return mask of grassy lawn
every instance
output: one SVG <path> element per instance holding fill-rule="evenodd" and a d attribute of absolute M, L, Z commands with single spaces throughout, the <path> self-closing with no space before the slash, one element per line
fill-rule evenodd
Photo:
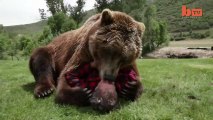
<path fill-rule="evenodd" d="M 143 95 L 135 102 L 122 102 L 120 108 L 108 114 L 100 114 L 88 107 L 62 106 L 54 103 L 54 95 L 46 99 L 35 100 L 33 96 L 33 78 L 28 69 L 28 61 L 0 61 L 0 92 L 1 90 L 0 99 L 0 120 L 51 120 L 95 120 L 141 120 L 139 119 L 148 120 L 168 120 L 172 119 L 177 120 L 211 120 L 213 116 L 213 59 L 147 59 L 143 60 L 138 60 L 138 64 L 142 78 L 145 90 Z"/>
<path fill-rule="evenodd" d="M 170 41 L 169 46 L 170 47 L 212 47 L 213 45 L 213 39 L 209 38 L 205 39 L 201 39 L 199 40 L 191 39 L 179 41 Z"/>

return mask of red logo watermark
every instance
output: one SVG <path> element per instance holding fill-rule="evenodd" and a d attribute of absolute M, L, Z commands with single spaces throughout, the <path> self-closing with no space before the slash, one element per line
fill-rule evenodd
<path fill-rule="evenodd" d="M 186 5 L 183 5 L 182 8 L 182 16 L 185 17 L 186 16 L 187 17 L 191 16 L 196 17 L 201 17 L 203 14 L 203 12 L 201 8 L 191 9 L 187 8 Z"/>

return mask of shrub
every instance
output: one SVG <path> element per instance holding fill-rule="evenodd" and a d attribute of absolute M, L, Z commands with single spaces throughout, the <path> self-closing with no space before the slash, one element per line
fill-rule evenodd
<path fill-rule="evenodd" d="M 55 36 L 59 34 L 70 30 L 75 29 L 77 25 L 76 24 L 74 20 L 70 17 L 69 17 L 65 14 L 63 12 L 59 12 L 59 13 L 54 14 L 52 17 L 48 18 L 48 22 L 47 23 L 50 28 L 53 35 Z"/>
<path fill-rule="evenodd" d="M 191 38 L 196 39 L 202 39 L 207 37 L 209 36 L 205 36 L 209 34 L 207 33 L 208 34 L 204 33 L 192 33 L 191 36 Z"/>
<path fill-rule="evenodd" d="M 209 30 L 204 33 L 205 37 L 209 37 L 210 35 L 210 31 Z"/>
<path fill-rule="evenodd" d="M 185 40 L 187 38 L 183 37 L 174 37 L 174 40 L 177 41 Z"/>

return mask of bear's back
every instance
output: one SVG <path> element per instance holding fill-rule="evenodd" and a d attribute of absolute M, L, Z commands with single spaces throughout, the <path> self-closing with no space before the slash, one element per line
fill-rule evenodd
<path fill-rule="evenodd" d="M 88 35 L 90 31 L 94 24 L 99 20 L 100 16 L 100 14 L 96 14 L 91 17 L 79 28 L 75 30 L 69 31 L 59 35 L 60 36 L 55 37 L 52 42 L 47 45 L 48 48 L 51 49 L 52 49 L 55 66 L 57 70 L 58 71 L 60 72 L 64 67 L 69 59 L 71 58 L 75 51 L 77 47 L 82 41 L 82 40 L 86 39 L 87 33 Z"/>

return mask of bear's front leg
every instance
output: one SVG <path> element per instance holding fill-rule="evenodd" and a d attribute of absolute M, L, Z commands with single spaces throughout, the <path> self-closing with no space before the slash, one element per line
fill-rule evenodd
<path fill-rule="evenodd" d="M 89 90 L 86 88 L 82 89 L 81 87 L 71 87 L 73 88 L 66 89 L 62 89 L 58 91 L 57 92 L 56 99 L 55 99 L 57 103 L 64 104 L 69 104 L 81 106 L 85 106 L 91 104 L 89 103 L 89 99 L 91 96 L 91 90 Z"/>
<path fill-rule="evenodd" d="M 56 93 L 57 97 L 56 98 L 56 102 L 61 103 L 67 104 L 84 105 L 88 105 L 90 104 L 89 99 L 92 95 L 92 93 L 97 85 L 99 81 L 99 77 L 97 77 L 98 73 L 99 72 L 95 69 L 91 68 L 90 64 L 89 63 L 85 63 L 76 67 L 72 67 L 72 69 L 68 70 L 65 69 L 60 75 Z"/>
<path fill-rule="evenodd" d="M 124 68 L 119 71 L 116 83 L 116 89 L 118 93 L 118 95 L 128 100 L 134 101 L 135 100 L 141 95 L 143 91 L 143 87 L 141 82 L 140 81 L 140 77 L 138 73 L 137 67 L 131 66 L 130 67 Z"/>
<path fill-rule="evenodd" d="M 80 85 L 82 81 L 82 79 L 79 79 L 77 74 L 74 73 L 76 72 L 72 72 L 70 73 L 72 74 L 68 73 L 68 76 L 66 74 L 62 74 L 59 79 L 59 80 L 56 93 L 56 101 L 57 103 L 68 104 L 78 105 L 80 106 L 89 105 L 89 99 L 92 95 L 92 90 L 89 89 L 81 86 Z M 67 77 L 69 76 L 69 80 Z"/>

